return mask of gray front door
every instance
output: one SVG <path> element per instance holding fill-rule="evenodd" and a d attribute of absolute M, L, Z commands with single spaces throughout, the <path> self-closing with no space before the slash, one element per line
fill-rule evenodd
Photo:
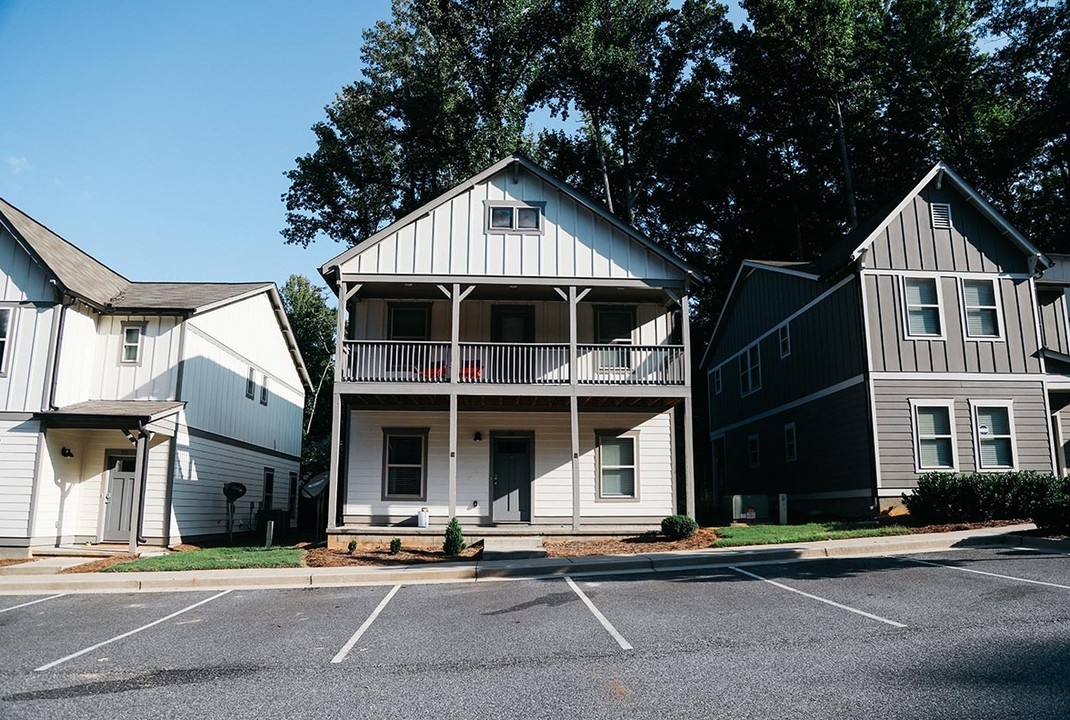
<path fill-rule="evenodd" d="M 531 489 L 533 458 L 533 442 L 530 436 L 491 436 L 491 450 L 492 496 L 493 500 L 492 519 L 495 523 L 530 522 Z"/>
<path fill-rule="evenodd" d="M 124 542 L 129 540 L 136 482 L 135 468 L 137 463 L 133 455 L 108 453 L 106 457 L 106 472 L 107 492 L 105 496 L 105 523 L 103 537 L 105 542 Z"/>

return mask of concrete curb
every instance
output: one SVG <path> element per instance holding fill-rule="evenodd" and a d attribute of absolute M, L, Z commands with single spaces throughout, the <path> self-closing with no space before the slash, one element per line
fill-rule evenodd
<path fill-rule="evenodd" d="M 957 548 L 989 545 L 1026 547 L 1070 552 L 1070 541 L 1055 541 L 1016 534 L 1034 527 L 1030 525 L 967 531 L 814 542 L 790 545 L 771 545 L 620 556 L 597 556 L 488 561 L 388 567 L 372 566 L 325 568 L 299 568 L 120 573 L 97 573 L 54 575 L 8 575 L 0 578 L 0 595 L 19 595 L 53 593 L 102 593 L 148 591 L 203 591 L 233 589 L 299 588 L 467 582 L 542 578 L 675 572 L 831 558 L 844 558 L 945 551 Z"/>

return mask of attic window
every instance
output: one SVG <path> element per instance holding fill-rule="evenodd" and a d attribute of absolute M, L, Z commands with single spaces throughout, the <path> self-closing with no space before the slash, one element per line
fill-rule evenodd
<path fill-rule="evenodd" d="M 949 203 L 934 203 L 930 205 L 931 219 L 931 224 L 934 229 L 951 229 L 951 208 Z"/>
<path fill-rule="evenodd" d="M 533 234 L 542 232 L 542 221 L 543 211 L 541 204 L 537 205 L 527 203 L 502 201 L 487 204 L 486 233 L 497 233 L 508 232 L 516 234 Z"/>

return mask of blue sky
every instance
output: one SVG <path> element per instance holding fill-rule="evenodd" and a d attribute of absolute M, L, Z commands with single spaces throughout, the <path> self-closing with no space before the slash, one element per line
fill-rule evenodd
<path fill-rule="evenodd" d="M 273 280 L 281 284 L 293 272 L 319 280 L 316 268 L 343 248 L 326 240 L 304 249 L 283 244 L 285 173 L 297 157 L 315 149 L 311 128 L 339 88 L 360 76 L 361 31 L 390 14 L 390 0 L 313 0 L 305 3 L 264 0 L 107 0 L 0 0 L 0 196 L 132 280 L 229 281 Z"/>

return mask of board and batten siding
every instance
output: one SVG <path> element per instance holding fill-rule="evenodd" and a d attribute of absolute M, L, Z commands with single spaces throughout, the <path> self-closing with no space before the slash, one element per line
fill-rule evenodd
<path fill-rule="evenodd" d="M 569 278 L 682 279 L 682 272 L 644 244 L 636 240 L 594 212 L 523 168 L 515 175 L 508 167 L 378 241 L 342 264 L 342 274 L 419 275 L 531 276 Z M 486 232 L 486 202 L 513 201 L 544 206 L 543 232 L 528 234 Z"/>
<path fill-rule="evenodd" d="M 171 524 L 171 542 L 175 543 L 193 537 L 226 533 L 227 504 L 222 489 L 226 482 L 240 482 L 246 486 L 247 492 L 236 504 L 234 532 L 246 532 L 255 529 L 255 513 L 262 506 L 264 495 L 264 468 L 274 469 L 273 509 L 288 508 L 289 474 L 299 472 L 299 462 L 218 441 L 189 434 L 183 427 L 176 438 Z"/>
<path fill-rule="evenodd" d="M 30 536 L 28 528 L 32 499 L 35 462 L 39 433 L 39 423 L 29 420 L 11 420 L 0 417 L 0 477 L 3 481 L 0 485 L 0 538 L 24 539 Z"/>
<path fill-rule="evenodd" d="M 903 209 L 871 243 L 865 258 L 865 267 L 872 269 L 920 270 L 953 272 L 1012 273 L 1028 273 L 1027 255 L 1009 240 L 958 191 L 946 186 L 941 190 L 935 189 L 935 180 L 911 199 Z M 951 229 L 932 228 L 930 208 L 931 203 L 948 203 L 951 207 Z"/>
<path fill-rule="evenodd" d="M 747 344 L 736 347 L 736 354 L 729 356 L 719 364 L 711 364 L 710 374 L 720 366 L 722 391 L 717 394 L 711 377 L 708 387 L 712 431 L 781 406 L 859 376 L 865 369 L 864 345 L 862 341 L 861 318 L 856 280 L 852 278 L 787 323 L 790 343 L 790 355 L 780 357 L 779 328 L 791 313 L 786 311 L 778 319 L 763 312 L 763 316 L 769 323 L 764 329 L 774 329 L 759 340 L 761 389 L 741 397 L 740 352 L 751 345 Z M 747 316 L 749 305 L 737 304 L 736 309 L 740 315 Z"/>
<path fill-rule="evenodd" d="M 1067 290 L 1061 286 L 1050 287 L 1038 284 L 1037 289 L 1037 298 L 1042 331 L 1043 347 L 1070 356 L 1070 339 L 1068 337 Z"/>
<path fill-rule="evenodd" d="M 58 298 L 55 289 L 49 284 L 49 277 L 46 273 L 6 229 L 0 226 L 0 302 L 56 302 Z"/>
<path fill-rule="evenodd" d="M 11 337 L 8 343 L 6 372 L 0 375 L 0 411 L 19 412 L 39 412 L 47 403 L 46 379 L 48 374 L 52 319 L 58 310 L 55 306 L 38 306 L 27 304 L 13 306 L 0 303 L 0 307 L 8 307 L 13 309 L 9 331 Z"/>
<path fill-rule="evenodd" d="M 444 520 L 448 516 L 449 436 L 449 413 L 366 411 L 351 411 L 344 515 L 396 522 L 415 516 L 419 509 L 426 506 L 434 517 Z M 673 509 L 672 412 L 661 413 L 580 413 L 580 452 L 581 518 L 592 519 L 665 517 Z M 464 523 L 488 522 L 491 510 L 490 487 L 490 432 L 534 433 L 534 480 L 532 486 L 532 522 L 570 523 L 572 516 L 571 440 L 567 414 L 552 412 L 463 412 L 458 415 L 457 516 Z M 384 432 L 385 428 L 428 429 L 427 498 L 423 501 L 382 500 Z M 595 502 L 595 430 L 637 429 L 639 436 L 639 502 Z M 476 431 L 481 432 L 482 442 L 473 441 Z"/>
<path fill-rule="evenodd" d="M 880 451 L 881 490 L 895 492 L 916 488 L 918 475 L 915 464 L 915 436 L 910 400 L 952 400 L 954 404 L 954 430 L 959 472 L 968 473 L 978 469 L 976 442 L 969 401 L 1012 401 L 1018 469 L 1052 472 L 1050 419 L 1046 409 L 1044 384 L 1039 380 L 989 380 L 982 382 L 934 377 L 926 380 L 874 379 L 873 384 L 876 413 L 875 423 Z"/>
<path fill-rule="evenodd" d="M 568 303 L 564 302 L 464 301 L 461 305 L 460 342 L 490 342 L 492 333 L 492 308 L 496 306 L 525 306 L 533 308 L 535 337 L 535 343 L 567 343 L 569 339 Z M 596 303 L 582 302 L 577 307 L 577 333 L 579 343 L 592 343 L 596 341 L 595 318 L 595 307 L 635 307 L 637 325 L 632 335 L 632 344 L 643 345 L 668 344 L 672 338 L 672 313 L 667 311 L 662 303 Z M 390 301 L 372 298 L 353 303 L 350 327 L 357 340 L 379 340 L 388 338 L 389 308 L 393 305 L 402 305 L 405 301 Z M 450 321 L 451 303 L 446 300 L 430 302 L 431 311 L 430 328 L 432 341 L 450 342 Z M 428 305 L 427 301 L 413 303 Z"/>
<path fill-rule="evenodd" d="M 941 319 L 944 339 L 914 339 L 906 337 L 903 294 L 903 275 L 865 271 L 863 275 L 869 319 L 871 366 L 874 371 L 977 373 L 1041 373 L 1042 367 L 1038 354 L 1037 313 L 1030 282 L 1026 279 L 992 276 L 999 289 L 1004 336 L 1002 340 L 973 339 L 965 337 L 964 326 L 965 311 L 962 305 L 959 277 L 940 275 Z"/>

